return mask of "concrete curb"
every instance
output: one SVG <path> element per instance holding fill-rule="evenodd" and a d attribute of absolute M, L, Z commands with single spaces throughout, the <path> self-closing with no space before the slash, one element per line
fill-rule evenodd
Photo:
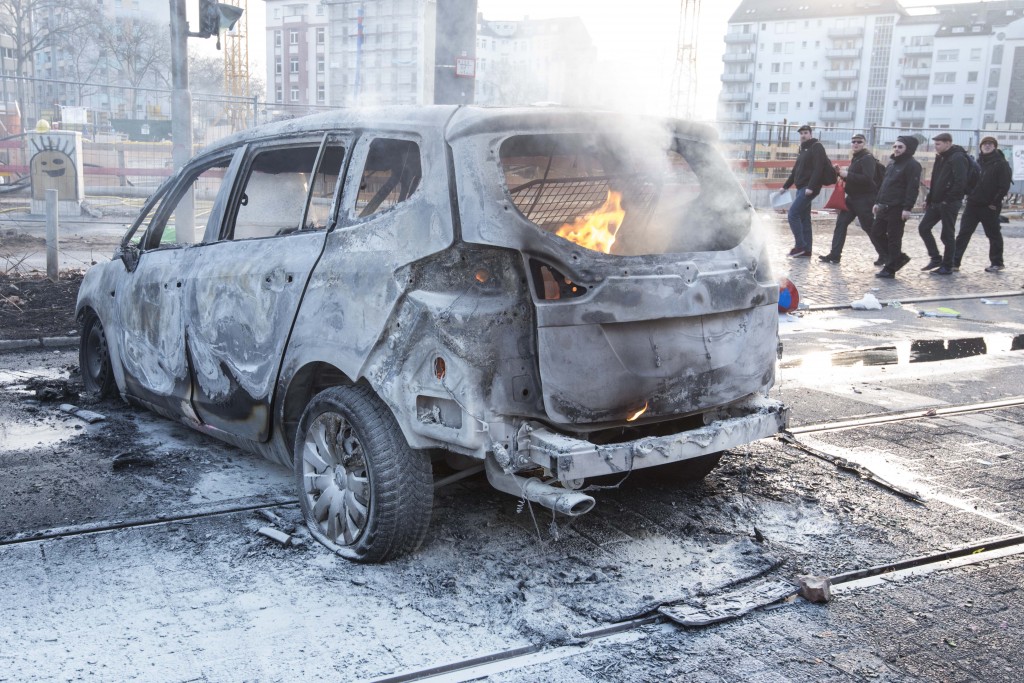
<path fill-rule="evenodd" d="M 25 350 L 40 349 L 53 349 L 75 347 L 79 345 L 79 336 L 65 336 L 63 337 L 45 337 L 30 339 L 6 340 L 0 340 L 0 353 Z"/>

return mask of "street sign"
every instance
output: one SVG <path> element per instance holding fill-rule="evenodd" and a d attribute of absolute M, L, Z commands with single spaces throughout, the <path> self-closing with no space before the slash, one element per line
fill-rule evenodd
<path fill-rule="evenodd" d="M 462 77 L 475 78 L 475 59 L 468 57 L 456 57 L 455 62 L 455 75 L 458 77 Z"/>

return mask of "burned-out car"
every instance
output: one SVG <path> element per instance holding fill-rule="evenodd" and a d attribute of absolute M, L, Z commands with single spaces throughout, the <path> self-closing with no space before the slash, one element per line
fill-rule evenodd
<path fill-rule="evenodd" d="M 383 561 L 415 550 L 427 533 L 434 489 L 432 462 L 443 458 L 462 473 L 483 470 L 494 487 L 570 516 L 590 511 L 596 501 L 583 490 L 584 479 L 656 466 L 713 467 L 720 451 L 777 433 L 786 423 L 786 407 L 767 398 L 776 366 L 778 289 L 754 214 L 707 127 L 690 123 L 546 108 L 504 109 L 440 106 L 341 111 L 270 125 L 233 135 L 200 154 L 151 196 L 111 262 L 90 269 L 79 293 L 78 312 L 82 327 L 81 366 L 88 390 L 120 396 L 293 468 L 302 510 L 313 536 L 342 555 L 358 561 Z"/>

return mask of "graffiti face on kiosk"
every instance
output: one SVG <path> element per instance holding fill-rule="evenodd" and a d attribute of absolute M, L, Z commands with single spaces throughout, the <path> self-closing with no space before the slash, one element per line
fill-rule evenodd
<path fill-rule="evenodd" d="M 42 137 L 30 141 L 36 152 L 30 162 L 33 200 L 45 200 L 45 190 L 52 189 L 58 190 L 58 200 L 74 200 L 77 196 L 77 172 L 74 146 L 63 137 Z"/>

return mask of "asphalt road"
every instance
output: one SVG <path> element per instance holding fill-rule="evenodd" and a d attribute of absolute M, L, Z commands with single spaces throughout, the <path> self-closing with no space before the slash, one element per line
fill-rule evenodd
<path fill-rule="evenodd" d="M 888 575 L 873 585 L 843 585 L 826 605 L 794 597 L 721 624 L 686 628 L 666 619 L 584 644 L 575 637 L 672 603 L 701 613 L 745 603 L 744 591 L 763 582 L 791 584 L 799 575 L 834 575 L 1024 532 L 1021 469 L 1024 458 L 1024 408 L 1017 404 L 960 413 L 956 407 L 1022 397 L 1024 296 L 1008 295 L 984 305 L 964 283 L 945 300 L 912 303 L 942 286 L 926 275 L 905 279 L 898 309 L 808 311 L 781 321 L 784 348 L 775 393 L 793 407 L 794 442 L 767 440 L 730 452 L 703 484 L 689 484 L 639 472 L 614 489 L 598 491 L 596 510 L 571 522 L 525 506 L 474 478 L 438 491 L 430 533 L 420 553 L 385 566 L 357 566 L 341 560 L 305 537 L 287 471 L 114 400 L 85 406 L 108 417 L 91 426 L 59 410 L 60 402 L 83 402 L 65 391 L 77 357 L 72 350 L 0 354 L 0 601 L 0 680 L 225 681 L 371 680 L 511 648 L 524 648 L 524 656 L 443 680 L 548 681 L 1018 681 L 1024 662 L 1017 643 L 1022 629 L 1021 554 L 951 568 L 934 565 L 914 576 Z M 802 285 L 810 292 L 827 291 L 828 266 L 806 263 Z M 904 415 L 912 419 L 812 430 L 817 424 L 881 415 Z M 268 525 L 292 534 L 300 543 L 284 547 L 257 532 Z M 852 292 L 873 284 L 857 280 L 856 251 L 844 257 Z M 960 318 L 932 318 L 918 313 L 953 307 Z M 873 471 L 892 487 L 862 476 Z M 846 470 L 815 454 L 846 462 Z M 919 495 L 917 503 L 893 488 Z"/>

